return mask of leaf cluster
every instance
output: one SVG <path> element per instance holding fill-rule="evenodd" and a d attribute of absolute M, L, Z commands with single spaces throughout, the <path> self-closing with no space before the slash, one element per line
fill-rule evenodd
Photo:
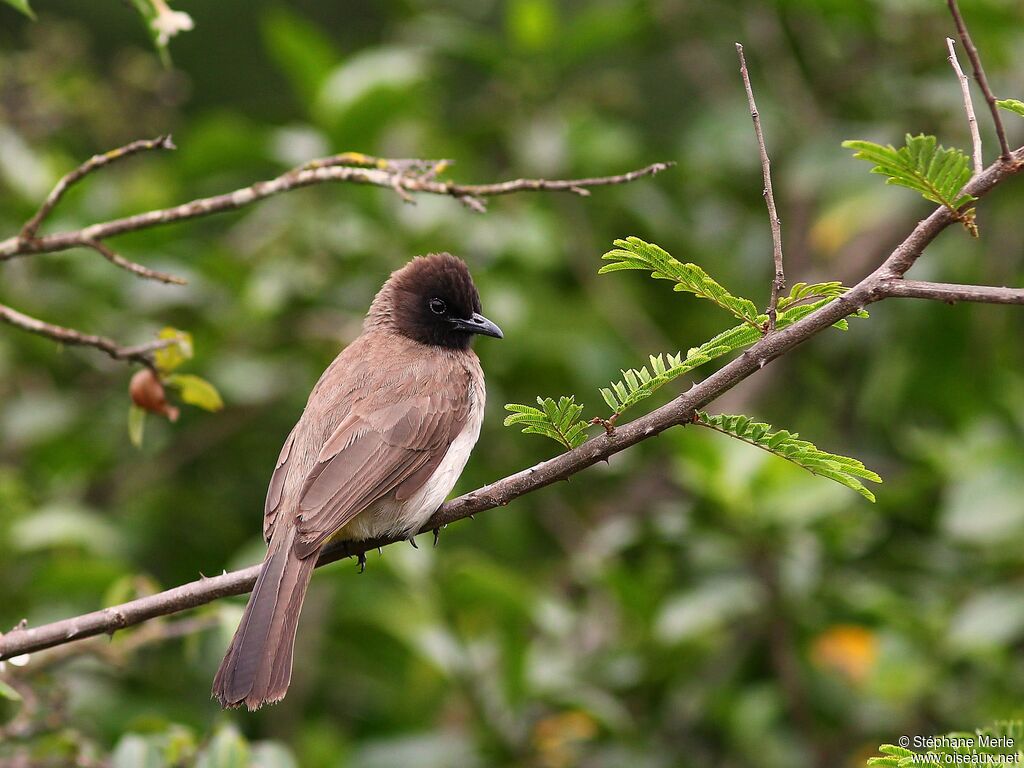
<path fill-rule="evenodd" d="M 871 172 L 886 176 L 886 183 L 903 186 L 916 191 L 928 201 L 948 207 L 974 236 L 978 235 L 973 208 L 960 210 L 977 198 L 962 191 L 973 174 L 968 156 L 957 148 L 945 148 L 938 145 L 936 137 L 922 134 L 915 136 L 905 134 L 905 146 L 897 149 L 891 145 L 883 145 L 861 140 L 843 141 L 843 147 L 855 150 L 854 157 L 875 163 Z"/>
<path fill-rule="evenodd" d="M 755 328 L 759 328 L 757 308 L 751 300 L 735 296 L 713 279 L 698 265 L 691 263 L 681 263 L 658 246 L 632 236 L 614 241 L 616 248 L 604 254 L 602 258 L 611 262 L 600 268 L 599 275 L 624 270 L 639 270 L 650 271 L 652 278 L 675 281 L 674 290 L 691 293 L 700 298 L 708 300 Z"/>
<path fill-rule="evenodd" d="M 512 412 L 503 422 L 505 426 L 522 425 L 522 433 L 543 435 L 560 443 L 569 450 L 584 443 L 589 422 L 578 420 L 584 409 L 583 405 L 575 403 L 575 396 L 563 396 L 556 402 L 551 398 L 536 397 L 539 408 L 526 405 L 513 403 L 505 405 L 505 410 Z"/>
<path fill-rule="evenodd" d="M 603 399 L 616 416 L 650 396 L 663 385 L 719 357 L 749 346 L 761 338 L 761 329 L 767 322 L 767 314 L 756 315 L 754 326 L 746 323 L 730 328 L 697 347 L 689 349 L 684 357 L 681 353 L 649 356 L 650 365 L 621 371 L 622 379 L 611 383 L 609 387 L 600 390 Z M 779 299 L 777 329 L 785 328 L 841 295 L 847 290 L 839 281 L 810 284 L 801 282 L 794 285 L 789 295 Z M 833 325 L 845 331 L 849 324 L 844 318 Z M 860 310 L 854 316 L 867 317 L 866 311 Z"/>
<path fill-rule="evenodd" d="M 757 422 L 746 416 L 721 414 L 712 415 L 699 410 L 695 415 L 695 423 L 735 438 L 780 457 L 816 475 L 830 479 L 855 491 L 870 501 L 875 502 L 875 495 L 864 486 L 862 479 L 881 484 L 882 480 L 878 474 L 868 469 L 857 459 L 823 451 L 809 441 L 800 439 L 798 434 L 783 429 L 777 430 L 767 423 Z"/>

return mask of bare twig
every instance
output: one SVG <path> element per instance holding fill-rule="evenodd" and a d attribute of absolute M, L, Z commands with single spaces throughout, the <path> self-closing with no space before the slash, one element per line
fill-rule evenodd
<path fill-rule="evenodd" d="M 885 297 L 912 298 L 928 299 L 952 304 L 964 302 L 1024 305 L 1024 288 L 1016 288 L 976 285 L 967 285 L 894 279 L 890 279 L 880 283 L 880 289 Z"/>
<path fill-rule="evenodd" d="M 96 251 L 113 264 L 140 277 L 168 284 L 184 285 L 188 282 L 183 278 L 170 274 L 151 269 L 122 257 L 101 241 L 88 241 L 86 245 Z"/>
<path fill-rule="evenodd" d="M 237 209 L 274 195 L 300 188 L 330 182 L 344 182 L 383 187 L 403 192 L 449 196 L 464 202 L 470 198 L 482 203 L 473 210 L 483 210 L 482 198 L 527 191 L 565 191 L 583 195 L 586 188 L 622 184 L 657 173 L 670 167 L 672 163 L 657 163 L 622 175 L 569 180 L 521 179 L 491 184 L 468 185 L 436 180 L 425 175 L 411 175 L 374 167 L 315 165 L 320 161 L 313 161 L 314 167 L 293 169 L 277 177 L 226 193 L 196 200 L 166 209 L 152 211 L 96 224 L 77 230 L 46 235 L 30 240 L 17 236 L 0 241 L 0 261 L 31 254 L 55 252 L 90 244 L 117 235 Z"/>
<path fill-rule="evenodd" d="M 137 140 L 119 148 L 94 156 L 60 179 L 39 209 L 20 231 L 19 238 L 26 240 L 33 239 L 41 224 L 52 211 L 69 188 L 90 173 L 116 161 L 141 152 L 157 149 L 175 150 L 170 134 L 147 140 Z"/>
<path fill-rule="evenodd" d="M 763 337 L 743 353 L 669 403 L 609 433 L 600 434 L 575 449 L 445 503 L 418 532 L 423 534 L 483 511 L 505 505 L 519 497 L 562 480 L 674 426 L 688 424 L 696 410 L 703 407 L 775 359 L 867 305 L 893 295 L 894 287 L 930 243 L 956 219 L 956 213 L 941 205 L 918 224 L 877 269 L 839 297 L 791 325 Z M 231 595 L 241 594 L 251 590 L 261 566 L 255 565 L 245 569 L 197 581 L 121 605 L 34 628 L 19 626 L 0 637 L 0 661 L 78 639 L 115 631 L 158 616 L 176 613 Z M 967 183 L 964 192 L 980 198 L 1010 177 L 1024 170 L 1024 147 L 1013 152 L 1010 163 L 996 163 Z M 320 555 L 318 566 L 408 539 L 404 536 L 356 542 L 338 542 L 327 545 Z"/>
<path fill-rule="evenodd" d="M 1011 152 L 994 94 L 989 86 L 977 49 L 974 45 L 958 6 L 957 0 L 946 0 L 957 29 L 960 40 L 971 62 L 974 76 L 985 97 L 991 113 L 1000 148 L 1000 159 L 1004 162 L 1009 162 L 1011 158 Z"/>
<path fill-rule="evenodd" d="M 778 215 L 774 198 L 770 170 L 770 162 L 767 152 L 759 115 L 756 105 L 743 51 L 743 46 L 739 43 L 735 43 L 740 62 L 740 70 L 746 92 L 759 150 L 764 184 L 763 193 L 768 211 L 773 245 L 774 276 L 772 281 L 770 300 L 766 313 L 768 317 L 768 332 L 774 331 L 776 326 L 778 299 L 786 284 L 784 270 L 780 219 Z"/>
<path fill-rule="evenodd" d="M 102 351 L 115 360 L 125 360 L 139 363 L 153 368 L 152 352 L 178 343 L 176 339 L 161 339 L 135 346 L 121 346 L 111 339 L 101 336 L 83 333 L 74 329 L 56 325 L 31 317 L 0 303 L 0 321 L 29 332 L 46 337 L 63 344 L 92 347 Z"/>
<path fill-rule="evenodd" d="M 955 52 L 955 41 L 947 36 L 946 41 L 949 54 L 948 59 L 958 78 L 961 88 L 964 105 L 968 121 L 972 142 L 973 170 L 975 176 L 983 170 L 982 144 L 970 91 L 969 82 L 961 67 Z"/>

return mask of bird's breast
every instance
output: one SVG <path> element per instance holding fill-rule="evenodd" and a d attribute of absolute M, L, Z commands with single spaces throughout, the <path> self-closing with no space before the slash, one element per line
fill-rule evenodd
<path fill-rule="evenodd" d="M 419 489 L 403 501 L 399 501 L 391 494 L 367 508 L 346 525 L 332 538 L 344 540 L 354 539 L 358 540 L 412 533 L 419 530 L 443 503 L 451 492 L 463 470 L 478 439 L 484 414 L 484 388 L 475 380 L 471 380 L 469 414 L 464 427 L 452 442 L 435 470 Z"/>

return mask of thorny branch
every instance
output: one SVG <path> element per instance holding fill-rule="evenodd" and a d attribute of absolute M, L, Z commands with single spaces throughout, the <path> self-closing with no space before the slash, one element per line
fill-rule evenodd
<path fill-rule="evenodd" d="M 96 224 L 76 230 L 39 235 L 39 229 L 72 185 L 94 172 L 118 160 L 148 150 L 175 148 L 170 135 L 139 141 L 91 158 L 60 179 L 38 210 L 17 235 L 0 241 L 0 261 L 81 247 L 96 251 L 111 263 L 141 278 L 180 285 L 186 280 L 127 260 L 104 242 L 109 237 L 241 208 L 276 194 L 327 182 L 343 182 L 391 188 L 406 202 L 414 202 L 413 193 L 450 196 L 475 211 L 486 212 L 486 198 L 531 191 L 564 191 L 588 197 L 590 188 L 623 184 L 666 170 L 672 163 L 657 163 L 620 175 L 565 180 L 521 179 L 489 184 L 460 184 L 436 179 L 451 161 L 389 160 L 351 152 L 312 161 L 275 177 L 227 193 L 199 199 L 169 208 L 151 211 Z M 94 347 L 119 360 L 125 360 L 153 367 L 152 351 L 174 342 L 162 342 L 131 347 L 121 346 L 111 339 L 48 323 L 0 304 L 0 321 L 65 344 Z"/>
<path fill-rule="evenodd" d="M 768 211 L 773 247 L 774 276 L 772 281 L 770 299 L 766 313 L 768 317 L 768 332 L 775 331 L 778 299 L 786 284 L 784 270 L 781 231 L 781 221 L 778 215 L 773 192 L 770 168 L 770 163 L 762 130 L 759 113 L 757 109 L 741 43 L 735 43 L 740 62 L 740 70 L 754 127 L 759 150 L 764 184 L 763 193 Z"/>
<path fill-rule="evenodd" d="M 126 360 L 153 367 L 152 352 L 178 343 L 176 339 L 161 339 L 135 346 L 121 346 L 111 339 L 101 336 L 83 333 L 73 329 L 48 323 L 26 315 L 0 303 L 0 320 L 21 329 L 68 345 L 93 347 L 105 353 L 115 360 Z"/>

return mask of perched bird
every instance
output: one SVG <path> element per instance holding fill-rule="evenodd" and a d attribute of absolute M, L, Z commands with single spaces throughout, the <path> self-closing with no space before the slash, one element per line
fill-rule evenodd
<path fill-rule="evenodd" d="M 294 641 L 302 602 L 320 550 L 331 540 L 356 540 L 415 533 L 443 503 L 461 473 L 478 438 L 484 411 L 485 393 L 483 372 L 470 344 L 475 334 L 503 338 L 499 327 L 482 315 L 479 295 L 464 261 L 444 253 L 416 258 L 390 276 L 372 302 L 360 335 L 336 357 L 312 390 L 303 413 L 284 443 L 268 487 L 263 530 L 269 549 L 240 624 L 213 683 L 213 694 L 224 708 L 245 705 L 251 710 L 283 698 L 290 683 Z"/>

